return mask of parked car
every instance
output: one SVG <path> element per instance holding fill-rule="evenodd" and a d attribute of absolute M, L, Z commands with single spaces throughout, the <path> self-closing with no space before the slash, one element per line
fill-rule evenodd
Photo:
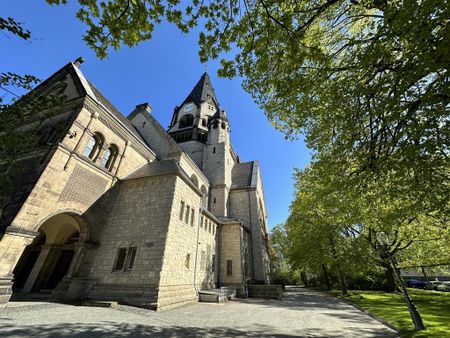
<path fill-rule="evenodd" d="M 437 290 L 438 285 L 442 284 L 440 283 L 442 282 L 438 281 L 434 280 L 436 281 L 430 281 L 428 287 L 428 288 L 433 290 Z"/>
<path fill-rule="evenodd" d="M 423 289 L 427 287 L 427 282 L 422 280 L 410 279 L 406 280 L 407 287 L 409 287 Z"/>
<path fill-rule="evenodd" d="M 436 286 L 436 290 L 439 291 L 450 292 L 450 281 L 442 281 Z"/>

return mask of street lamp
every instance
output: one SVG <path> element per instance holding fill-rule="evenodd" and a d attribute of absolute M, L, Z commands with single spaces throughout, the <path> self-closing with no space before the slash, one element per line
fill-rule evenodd
<path fill-rule="evenodd" d="M 389 245 L 389 239 L 387 234 L 383 232 L 379 232 L 375 235 L 378 241 L 387 255 L 396 278 L 401 288 L 411 316 L 413 322 L 416 330 L 424 330 L 425 327 L 419 312 L 417 308 L 413 302 L 408 292 L 404 282 L 398 270 L 394 259 L 388 247 Z"/>

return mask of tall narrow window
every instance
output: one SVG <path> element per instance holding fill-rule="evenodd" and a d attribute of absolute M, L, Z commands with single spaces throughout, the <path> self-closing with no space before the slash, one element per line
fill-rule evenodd
<path fill-rule="evenodd" d="M 90 157 L 91 157 L 91 153 L 92 154 L 95 147 L 96 141 L 94 137 L 92 135 L 89 140 L 83 152 L 83 155 Z"/>
<path fill-rule="evenodd" d="M 137 248 L 135 247 L 130 247 L 129 249 L 128 247 L 128 252 L 127 254 L 125 268 L 124 270 L 130 270 L 133 268 L 136 255 Z"/>
<path fill-rule="evenodd" d="M 109 148 L 105 150 L 102 157 L 101 164 L 102 166 L 106 167 L 106 165 L 109 159 L 111 154 L 111 150 Z"/>
<path fill-rule="evenodd" d="M 103 154 L 101 164 L 103 166 L 108 170 L 110 171 L 113 169 L 116 158 L 118 154 L 118 149 L 115 145 L 111 145 L 108 149 L 107 148 Z"/>
<path fill-rule="evenodd" d="M 190 208 L 187 204 L 186 208 L 185 221 L 186 224 L 189 224 L 189 222 Z"/>
<path fill-rule="evenodd" d="M 215 272 L 215 255 L 212 255 L 212 259 L 211 270 L 213 272 Z"/>
<path fill-rule="evenodd" d="M 126 248 L 119 248 L 117 252 L 116 260 L 114 266 L 113 271 L 118 271 L 123 269 L 125 261 L 127 251 Z"/>
<path fill-rule="evenodd" d="M 203 226 L 203 222 L 204 218 L 205 217 L 201 216 L 200 224 L 200 228 L 204 227 Z"/>
<path fill-rule="evenodd" d="M 201 201 L 202 207 L 206 208 L 207 206 L 207 194 L 208 196 L 207 190 L 205 186 L 206 185 L 202 185 L 200 191 L 201 189 L 202 194 L 202 198 Z"/>
<path fill-rule="evenodd" d="M 193 208 L 191 211 L 191 221 L 190 225 L 193 226 L 194 224 L 195 212 Z"/>
<path fill-rule="evenodd" d="M 227 260 L 227 276 L 232 276 L 232 260 Z"/>
<path fill-rule="evenodd" d="M 190 265 L 190 254 L 187 254 L 186 256 L 185 263 L 185 267 L 189 269 Z"/>
<path fill-rule="evenodd" d="M 83 154 L 91 159 L 95 160 L 102 146 L 103 141 L 103 137 L 99 134 L 95 133 L 95 134 L 91 136 L 83 152 Z"/>
<path fill-rule="evenodd" d="M 181 201 L 180 212 L 179 218 L 182 222 L 183 218 L 185 204 L 184 201 Z"/>

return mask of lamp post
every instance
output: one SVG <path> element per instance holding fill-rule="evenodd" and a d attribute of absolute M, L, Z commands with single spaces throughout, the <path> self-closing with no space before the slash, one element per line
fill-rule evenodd
<path fill-rule="evenodd" d="M 398 270 L 394 259 L 388 247 L 389 245 L 389 239 L 386 233 L 382 232 L 378 232 L 376 235 L 378 241 L 382 247 L 385 251 L 388 257 L 396 278 L 401 288 L 411 316 L 413 322 L 416 330 L 424 330 L 425 327 L 419 312 L 417 308 L 413 302 L 408 292 L 404 282 Z"/>

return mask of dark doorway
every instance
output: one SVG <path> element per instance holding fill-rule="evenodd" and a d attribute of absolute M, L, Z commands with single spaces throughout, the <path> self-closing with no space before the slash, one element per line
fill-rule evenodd
<path fill-rule="evenodd" d="M 69 238 L 62 242 L 64 244 L 50 244 L 46 243 L 46 235 L 42 232 L 35 239 L 24 251 L 14 270 L 14 278 L 13 291 L 36 292 L 48 293 L 57 286 L 60 281 L 64 278 L 71 264 L 74 254 L 75 243 L 79 241 L 79 231 L 73 231 Z M 26 284 L 32 272 L 35 274 L 29 282 L 28 287 Z M 35 267 L 37 263 L 39 266 Z M 43 255 L 40 259 L 40 255 Z"/>
<path fill-rule="evenodd" d="M 56 263 L 54 266 L 53 270 L 43 285 L 41 289 L 51 289 L 55 288 L 60 281 L 61 281 L 67 272 L 70 266 L 72 259 L 74 255 L 74 250 L 65 250 L 63 249 L 60 254 Z"/>
<path fill-rule="evenodd" d="M 41 232 L 34 240 L 30 245 L 26 247 L 13 272 L 14 276 L 13 290 L 20 291 L 24 285 L 40 254 L 42 247 L 45 243 L 46 238 L 44 233 Z"/>

